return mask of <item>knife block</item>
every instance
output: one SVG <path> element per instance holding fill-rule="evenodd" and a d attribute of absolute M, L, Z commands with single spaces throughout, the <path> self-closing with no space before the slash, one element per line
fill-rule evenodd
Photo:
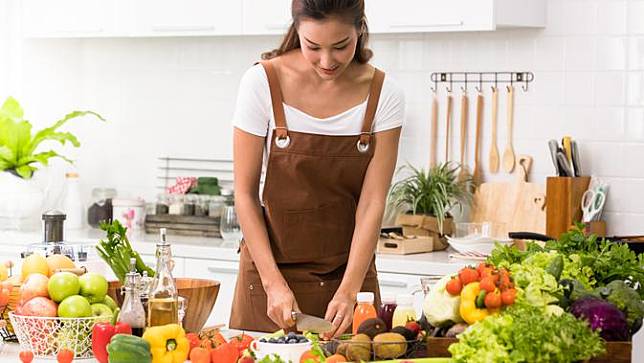
<path fill-rule="evenodd" d="M 591 178 L 587 176 L 579 177 L 548 177 L 546 184 L 546 234 L 553 238 L 558 239 L 562 233 L 567 232 L 574 223 L 581 221 L 583 214 L 581 208 L 581 202 L 583 194 L 588 188 Z"/>

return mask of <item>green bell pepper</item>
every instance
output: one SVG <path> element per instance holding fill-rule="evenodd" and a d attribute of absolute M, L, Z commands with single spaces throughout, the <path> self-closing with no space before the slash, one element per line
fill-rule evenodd
<path fill-rule="evenodd" d="M 123 334 L 117 334 L 112 337 L 109 344 L 107 347 L 109 363 L 126 363 L 130 362 L 145 363 L 152 363 L 152 357 L 149 343 L 141 338 L 135 336 Z"/>

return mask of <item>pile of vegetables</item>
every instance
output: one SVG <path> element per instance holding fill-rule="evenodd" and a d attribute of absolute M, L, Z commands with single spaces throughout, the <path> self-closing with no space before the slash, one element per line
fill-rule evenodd
<path fill-rule="evenodd" d="M 501 310 L 483 302 L 487 311 L 480 311 L 475 319 L 466 319 L 461 309 L 457 315 L 454 307 L 463 305 L 463 293 L 467 292 L 471 301 L 473 291 L 466 291 L 468 284 L 458 287 L 462 280 L 461 276 L 441 280 L 425 300 L 424 313 L 431 325 L 438 327 L 448 327 L 463 320 L 469 324 L 459 336 L 459 342 L 451 346 L 450 350 L 456 362 L 551 362 L 569 362 L 586 360 L 604 353 L 604 341 L 627 341 L 640 329 L 644 315 L 644 290 L 644 254 L 636 255 L 627 245 L 601 240 L 583 233 L 581 226 L 577 226 L 556 241 L 550 241 L 543 246 L 531 241 L 524 252 L 515 247 L 498 245 L 484 264 L 477 269 L 491 268 L 495 271 L 508 271 L 509 285 L 514 289 L 513 304 Z M 478 284 L 479 291 L 485 285 L 482 278 Z M 494 287 L 500 289 L 499 278 Z"/>

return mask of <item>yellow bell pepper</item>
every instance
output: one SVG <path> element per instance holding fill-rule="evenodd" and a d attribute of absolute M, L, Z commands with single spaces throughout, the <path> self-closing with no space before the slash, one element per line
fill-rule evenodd
<path fill-rule="evenodd" d="M 183 363 L 187 360 L 189 352 L 189 340 L 186 338 L 184 329 L 177 324 L 170 324 L 166 325 L 147 328 L 142 338 L 150 344 L 150 350 L 152 354 L 152 363 Z"/>
<path fill-rule="evenodd" d="M 460 295 L 461 299 L 459 308 L 459 312 L 464 321 L 470 324 L 472 324 L 485 318 L 490 314 L 497 313 L 500 309 L 493 309 L 489 310 L 485 308 L 477 308 L 476 304 L 476 300 L 481 290 L 479 282 L 472 282 L 463 287 Z"/>

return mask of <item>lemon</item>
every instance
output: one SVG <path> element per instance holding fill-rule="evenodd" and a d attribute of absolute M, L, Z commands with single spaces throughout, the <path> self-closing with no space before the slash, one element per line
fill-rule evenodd
<path fill-rule="evenodd" d="M 46 276 L 50 276 L 50 272 L 48 263 L 45 257 L 37 253 L 33 253 L 25 258 L 23 261 L 21 270 L 22 274 L 22 281 L 26 280 L 27 276 L 33 273 L 40 273 Z"/>

